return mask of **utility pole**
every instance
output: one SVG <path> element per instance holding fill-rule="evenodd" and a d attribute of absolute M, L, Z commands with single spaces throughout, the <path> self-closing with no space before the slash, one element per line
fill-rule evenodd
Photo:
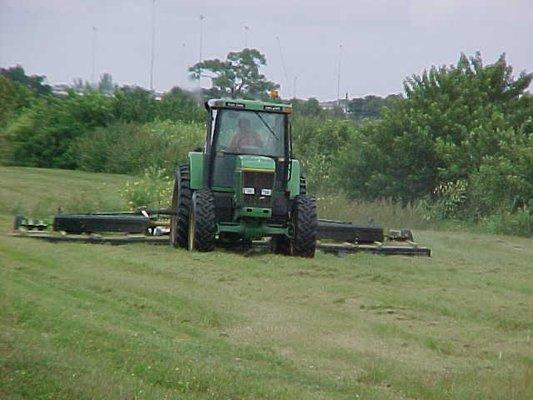
<path fill-rule="evenodd" d="M 293 96 L 292 96 L 295 100 L 296 98 L 296 88 L 297 80 L 298 76 L 296 75 L 295 75 L 293 81 Z"/>
<path fill-rule="evenodd" d="M 185 51 L 187 46 L 185 42 L 183 42 L 179 47 L 179 51 L 178 53 L 180 61 L 180 71 L 187 70 L 185 61 Z M 184 76 L 183 75 L 179 77 L 181 78 Z"/>
<path fill-rule="evenodd" d="M 152 5 L 152 17 L 151 24 L 152 22 L 151 31 L 151 43 L 150 66 L 150 74 L 149 81 L 150 91 L 152 91 L 153 93 L 154 88 L 153 84 L 154 76 L 154 63 L 155 41 L 155 6 L 156 0 L 153 0 Z"/>
<path fill-rule="evenodd" d="M 342 44 L 339 44 L 339 54 L 337 80 L 337 105 L 340 106 L 340 90 L 341 72 L 341 68 L 342 54 L 343 48 Z"/>
<path fill-rule="evenodd" d="M 91 45 L 92 49 L 91 62 L 91 82 L 94 88 L 95 86 L 96 88 L 96 42 L 97 28 L 94 26 L 92 26 L 92 43 Z"/>
<path fill-rule="evenodd" d="M 244 25 L 244 48 L 248 48 L 248 35 L 249 27 L 250 26 Z"/>
<path fill-rule="evenodd" d="M 281 63 L 283 71 L 284 76 L 285 84 L 287 87 L 287 92 L 289 89 L 289 85 L 290 85 L 287 71 L 284 59 L 281 43 L 279 36 L 276 36 L 277 44 L 278 42 L 278 47 L 280 55 Z M 294 91 L 294 84 L 293 86 L 293 93 Z"/>
<path fill-rule="evenodd" d="M 205 20 L 205 16 L 204 15 L 200 15 L 199 17 L 200 21 L 200 35 L 199 54 L 199 62 L 202 62 L 202 56 L 203 38 L 203 21 Z"/>

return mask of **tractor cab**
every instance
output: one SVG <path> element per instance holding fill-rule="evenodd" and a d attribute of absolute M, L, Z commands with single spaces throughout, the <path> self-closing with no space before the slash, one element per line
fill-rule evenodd
<path fill-rule="evenodd" d="M 236 163 L 243 160 L 250 159 L 257 161 L 262 159 L 258 157 L 266 157 L 263 162 L 270 164 L 271 160 L 280 165 L 278 173 L 287 168 L 287 162 L 289 158 L 288 115 L 289 107 L 285 113 L 259 110 L 250 110 L 230 108 L 216 108 L 217 102 L 212 105 L 207 104 L 210 112 L 211 138 L 206 143 L 205 153 L 210 155 L 210 174 L 209 185 L 218 188 L 233 188 L 234 184 Z"/>
<path fill-rule="evenodd" d="M 305 182 L 301 176 L 299 162 L 291 157 L 289 118 L 293 108 L 287 104 L 246 100 L 224 99 L 212 99 L 205 103 L 208 114 L 206 139 L 203 152 L 189 152 L 187 164 L 181 166 L 177 174 L 172 207 L 176 209 L 177 215 L 171 222 L 171 240 L 174 245 L 199 250 L 212 250 L 215 238 L 233 241 L 240 240 L 248 241 L 272 236 L 272 242 L 285 250 L 279 252 L 310 256 L 314 254 L 316 230 L 316 208 L 313 199 L 305 195 Z M 195 204 L 199 212 L 204 201 L 208 203 L 209 227 L 206 241 L 201 233 L 205 218 L 200 221 L 194 210 Z M 306 234 L 299 234 L 303 225 L 296 226 L 295 217 L 305 212 L 297 211 L 303 201 L 307 212 L 311 214 L 307 222 L 313 226 L 305 227 Z M 295 242 L 297 236 L 306 238 L 305 248 L 292 250 L 291 243 Z"/>

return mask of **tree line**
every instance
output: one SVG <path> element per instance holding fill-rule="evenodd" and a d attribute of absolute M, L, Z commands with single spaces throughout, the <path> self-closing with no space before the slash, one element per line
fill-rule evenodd
<path fill-rule="evenodd" d="M 293 137 L 296 156 L 302 160 L 311 188 L 322 194 L 341 193 L 351 198 L 372 200 L 386 198 L 403 204 L 412 203 L 425 204 L 429 218 L 474 221 L 492 221 L 506 232 L 530 235 L 533 204 L 533 99 L 528 90 L 533 74 L 524 72 L 516 76 L 503 55 L 493 64 L 484 64 L 480 54 L 470 57 L 462 54 L 455 65 L 434 67 L 405 79 L 403 93 L 382 98 L 375 96 L 349 100 L 346 113 L 339 109 L 323 110 L 316 99 L 303 100 L 293 99 Z M 109 83 L 97 88 L 86 87 L 59 97 L 52 94 L 43 77 L 26 75 L 21 67 L 0 69 L 0 125 L 1 163 L 7 164 L 140 174 L 148 166 L 164 168 L 170 176 L 187 151 L 202 144 L 204 113 L 202 102 L 206 97 L 233 96 L 248 98 L 267 98 L 269 90 L 278 86 L 259 72 L 266 61 L 265 56 L 252 48 L 231 54 L 224 60 L 206 60 L 190 68 L 191 77 L 210 76 L 213 87 L 197 95 L 176 87 L 156 101 L 152 93 L 137 87 L 112 87 L 110 96 Z"/>

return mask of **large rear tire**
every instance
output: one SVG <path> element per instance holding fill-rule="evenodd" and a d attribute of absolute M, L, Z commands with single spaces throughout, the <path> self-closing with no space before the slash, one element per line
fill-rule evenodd
<path fill-rule="evenodd" d="M 195 192 L 192 199 L 192 206 L 189 213 L 188 248 L 191 252 L 194 250 L 204 252 L 212 251 L 215 247 L 216 221 L 214 197 L 210 190 L 202 189 Z"/>
<path fill-rule="evenodd" d="M 292 215 L 293 230 L 293 237 L 291 241 L 291 245 L 292 255 L 303 257 L 314 257 L 316 248 L 316 239 L 318 226 L 317 217 L 317 213 L 315 199 L 306 195 L 299 195 L 294 199 Z"/>
<path fill-rule="evenodd" d="M 300 189 L 299 194 L 302 195 L 307 195 L 307 185 L 306 178 L 302 176 L 300 178 L 300 183 L 299 185 Z"/>
<path fill-rule="evenodd" d="M 176 174 L 174 185 L 172 200 L 172 209 L 176 214 L 171 216 L 170 242 L 175 247 L 187 248 L 188 244 L 189 217 L 191 206 L 191 200 L 192 194 L 190 188 L 189 168 L 188 163 L 180 166 Z"/>

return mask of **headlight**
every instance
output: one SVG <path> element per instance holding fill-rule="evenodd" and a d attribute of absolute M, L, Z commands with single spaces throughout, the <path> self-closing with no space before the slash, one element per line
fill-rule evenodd
<path fill-rule="evenodd" d="M 272 192 L 272 190 L 270 189 L 262 189 L 261 191 L 261 195 L 264 196 L 271 196 Z"/>
<path fill-rule="evenodd" d="M 255 189 L 253 187 L 249 187 L 247 188 L 243 188 L 243 193 L 247 195 L 254 195 L 255 193 Z"/>

